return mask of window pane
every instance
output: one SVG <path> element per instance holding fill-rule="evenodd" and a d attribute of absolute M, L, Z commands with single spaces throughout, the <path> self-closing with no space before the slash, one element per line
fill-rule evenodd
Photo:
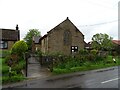
<path fill-rule="evenodd" d="M 3 49 L 8 47 L 8 45 L 7 41 L 0 41 L 0 48 Z"/>
<path fill-rule="evenodd" d="M 3 44 L 0 44 L 0 48 L 3 48 Z"/>
<path fill-rule="evenodd" d="M 74 48 L 77 49 L 77 47 Z"/>
<path fill-rule="evenodd" d="M 74 52 L 74 50 L 71 51 Z"/>
<path fill-rule="evenodd" d="M 74 47 L 71 48 L 74 49 Z"/>
<path fill-rule="evenodd" d="M 64 33 L 63 37 L 64 37 L 63 41 L 64 39 L 64 45 L 70 45 L 71 43 L 71 32 L 69 30 L 65 30 Z"/>
<path fill-rule="evenodd" d="M 7 48 L 7 42 L 4 43 L 4 48 Z"/>
<path fill-rule="evenodd" d="M 0 41 L 1 44 L 5 42 L 4 41 Z"/>

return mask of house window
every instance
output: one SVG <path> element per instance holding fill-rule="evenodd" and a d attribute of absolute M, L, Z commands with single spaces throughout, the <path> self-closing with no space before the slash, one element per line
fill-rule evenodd
<path fill-rule="evenodd" d="M 64 35 L 64 45 L 70 45 L 71 43 L 71 32 L 69 30 L 65 30 Z"/>
<path fill-rule="evenodd" d="M 8 42 L 6 41 L 0 41 L 0 48 L 3 49 L 7 49 L 8 47 Z"/>
<path fill-rule="evenodd" d="M 78 46 L 71 46 L 71 51 L 72 53 L 77 52 L 78 52 Z"/>

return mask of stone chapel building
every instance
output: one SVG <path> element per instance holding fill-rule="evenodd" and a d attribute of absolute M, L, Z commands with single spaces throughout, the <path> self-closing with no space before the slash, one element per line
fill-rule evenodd
<path fill-rule="evenodd" d="M 47 34 L 40 38 L 41 50 L 44 53 L 52 54 L 53 53 L 61 53 L 65 55 L 72 55 L 70 54 L 78 52 L 80 49 L 84 49 L 85 44 L 84 41 L 84 36 L 76 26 L 70 21 L 68 17 L 67 18 L 67 19 L 62 22 L 51 30 L 47 32 Z"/>

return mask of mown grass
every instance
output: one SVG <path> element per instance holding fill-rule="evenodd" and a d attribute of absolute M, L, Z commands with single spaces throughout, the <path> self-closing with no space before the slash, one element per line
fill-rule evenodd
<path fill-rule="evenodd" d="M 105 60 L 96 62 L 92 62 L 88 61 L 84 62 L 81 66 L 72 67 L 70 68 L 66 68 L 54 67 L 53 70 L 53 74 L 60 74 L 69 73 L 81 71 L 84 71 L 98 69 L 105 68 L 109 67 L 116 66 L 120 65 L 120 57 L 115 57 L 116 61 L 116 63 L 114 63 L 113 59 L 112 61 L 112 56 L 108 55 L 110 56 L 107 56 L 107 58 Z M 71 66 L 69 65 L 73 63 L 71 63 L 66 66 Z"/>

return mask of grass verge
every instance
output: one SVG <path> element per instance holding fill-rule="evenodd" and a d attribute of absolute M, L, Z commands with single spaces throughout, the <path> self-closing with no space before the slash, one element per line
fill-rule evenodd
<path fill-rule="evenodd" d="M 84 64 L 83 62 L 83 65 L 75 67 L 67 68 L 61 68 L 63 69 L 55 67 L 53 69 L 53 74 L 57 75 L 58 74 L 62 74 L 75 72 L 82 71 L 92 70 L 104 68 L 115 66 L 116 66 L 120 65 L 120 58 L 116 57 L 115 60 L 116 58 L 116 63 L 113 62 L 112 57 L 113 56 L 108 56 L 106 59 L 106 61 L 92 62 L 88 62 L 87 60 Z"/>

